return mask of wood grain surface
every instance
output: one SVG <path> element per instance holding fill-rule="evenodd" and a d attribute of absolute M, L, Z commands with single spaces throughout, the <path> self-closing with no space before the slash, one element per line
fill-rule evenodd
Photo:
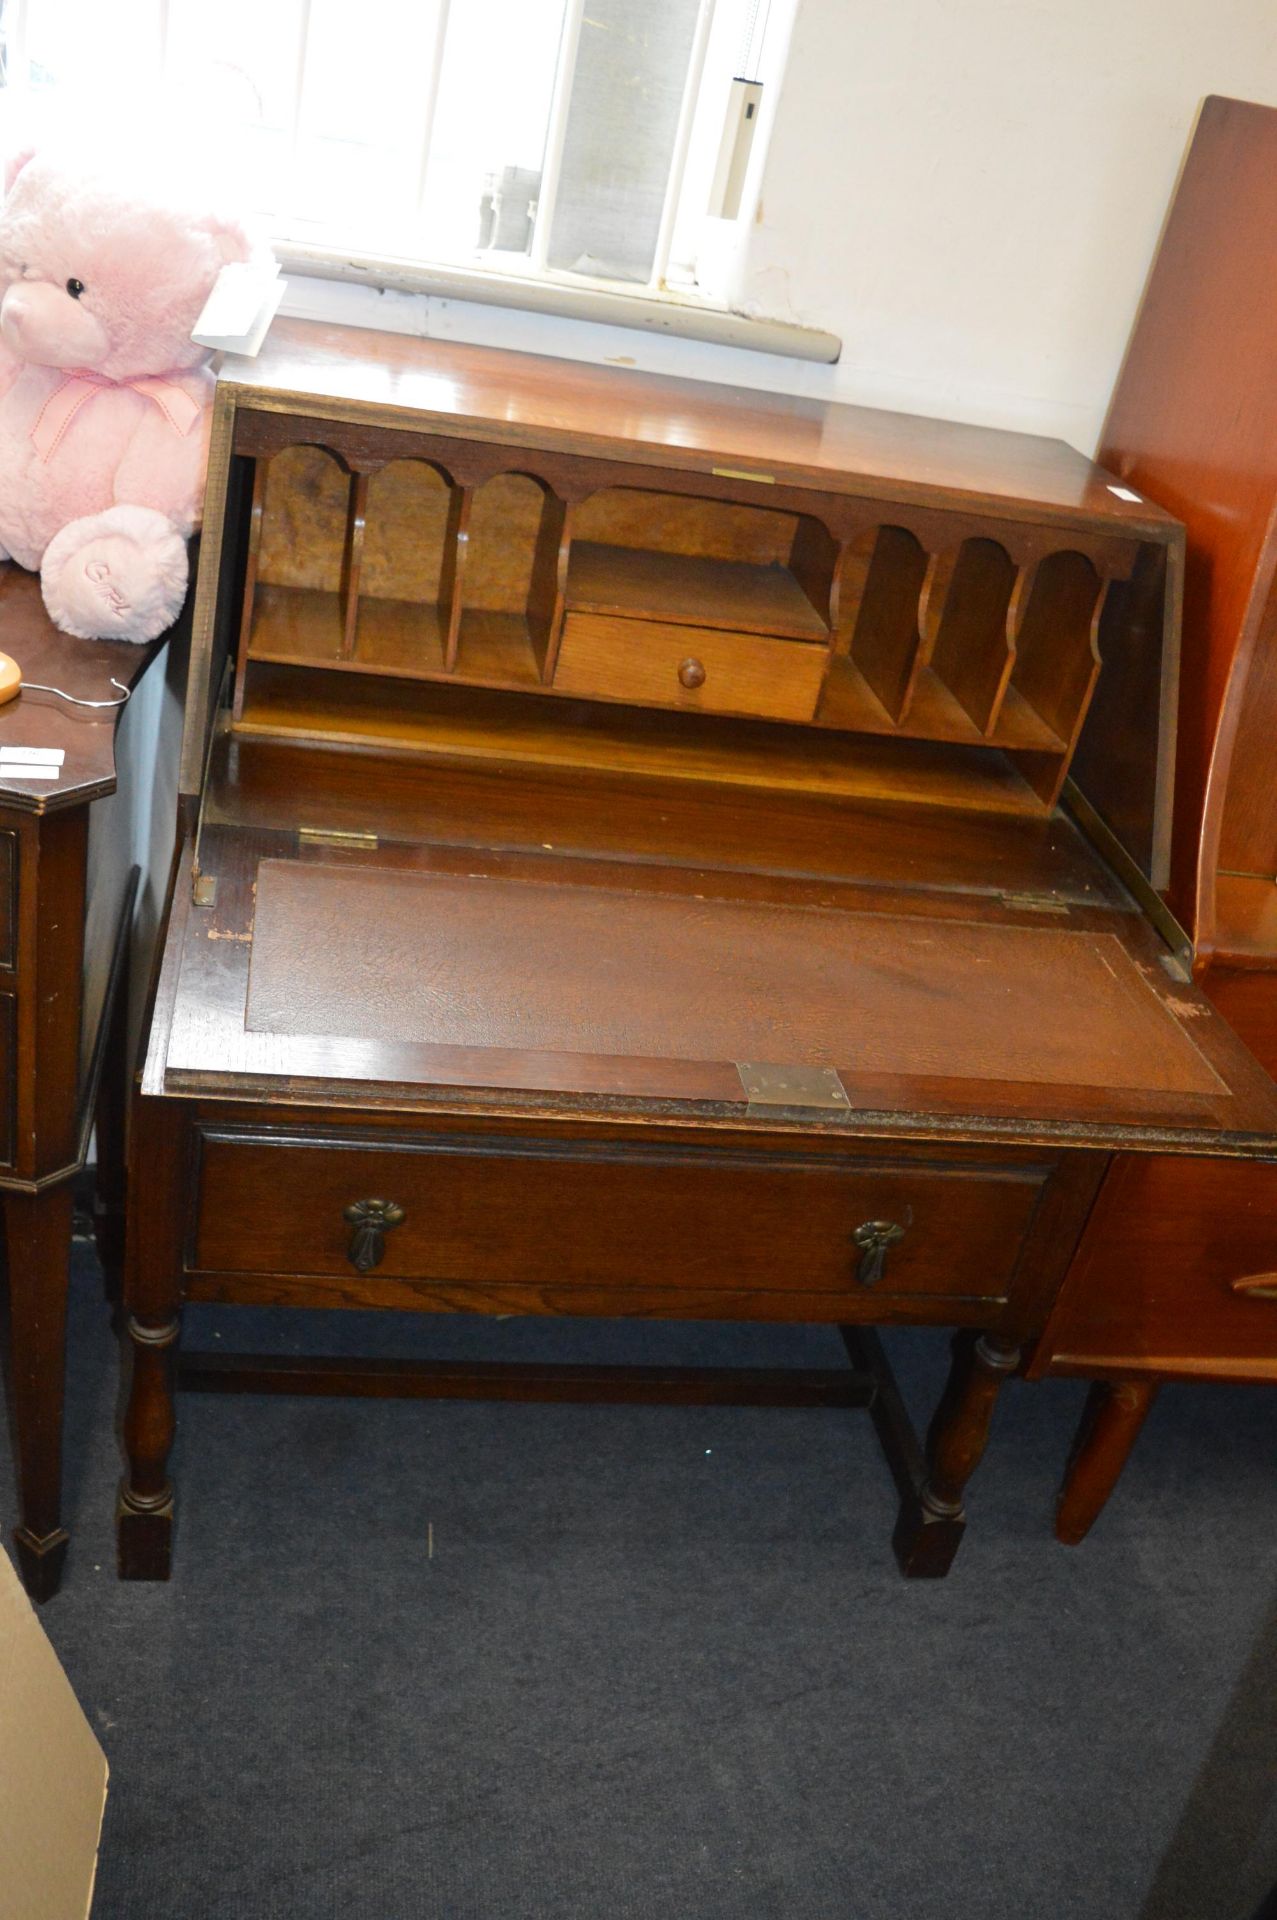
<path fill-rule="evenodd" d="M 946 489 L 1109 523 L 1116 529 L 1166 529 L 1168 517 L 1149 501 L 1127 502 L 1110 492 L 1109 476 L 1059 441 L 784 395 L 736 389 L 483 348 L 293 321 L 277 321 L 259 358 L 224 360 L 219 378 L 240 396 L 298 411 L 297 401 L 326 400 L 349 415 L 414 411 L 457 429 L 481 428 L 522 445 L 579 448 L 593 443 L 634 462 L 701 466 L 739 461 L 766 479 L 781 471 L 814 487 L 886 484 L 906 499 Z"/>
<path fill-rule="evenodd" d="M 495 880 L 448 879 L 266 860 L 259 867 L 246 1026 L 259 1033 L 328 1035 L 457 1047 L 856 1067 L 867 1074 L 924 1075 L 1212 1094 L 1221 1084 L 1189 1038 L 1175 1029 L 1116 939 L 1111 936 L 808 910 Z"/>
<path fill-rule="evenodd" d="M 1277 1162 L 1121 1156 L 1108 1177 L 1033 1364 L 1033 1371 L 1098 1376 L 1277 1381 Z"/>
<path fill-rule="evenodd" d="M 548 848 L 594 860 L 714 871 L 735 877 L 732 884 L 766 886 L 769 878 L 832 883 L 839 889 L 891 883 L 925 896 L 996 899 L 1000 893 L 1040 898 L 1046 907 L 1102 906 L 1132 917 L 1135 905 L 1067 816 L 1009 818 L 952 807 L 904 807 L 848 793 L 791 792 L 628 777 L 618 769 L 575 778 L 567 768 L 520 768 L 509 760 L 486 765 L 432 764 L 424 773 L 404 756 L 353 755 L 340 749 L 224 735 L 214 747 L 205 802 L 206 822 L 249 829 L 367 831 L 370 818 L 388 841 L 539 853 Z"/>
<path fill-rule="evenodd" d="M 973 1168 L 893 1160 L 822 1159 L 795 1153 L 616 1147 L 533 1138 L 494 1142 L 480 1134 L 433 1137 L 395 1146 L 356 1134 L 284 1143 L 214 1130 L 200 1140 L 198 1228 L 190 1265 L 203 1272 L 324 1275 L 340 1285 L 350 1282 L 348 1203 L 381 1192 L 404 1209 L 403 1223 L 388 1233 L 378 1280 L 428 1280 L 436 1297 L 471 1287 L 536 1289 L 570 1309 L 571 1289 L 596 1286 L 605 1271 L 616 1290 L 665 1288 L 671 1313 L 680 1315 L 679 1294 L 775 1297 L 769 1317 L 783 1317 L 784 1295 L 804 1294 L 804 1318 L 862 1317 L 879 1301 L 909 1300 L 944 1321 L 958 1300 L 1002 1302 L 1052 1165 Z M 857 1281 L 859 1255 L 850 1235 L 859 1221 L 885 1218 L 903 1227 L 872 1290 Z M 811 1295 L 827 1294 L 822 1313 L 810 1316 Z"/>
<path fill-rule="evenodd" d="M 1204 103 L 1101 439 L 1100 460 L 1187 525 L 1180 726 L 1177 757 L 1172 904 L 1203 950 L 1229 943 L 1227 927 L 1216 932 L 1215 872 L 1218 866 L 1276 865 L 1269 804 L 1259 833 L 1246 824 L 1246 788 L 1270 798 L 1273 676 L 1260 643 L 1277 569 L 1277 336 L 1272 323 L 1277 291 L 1277 110 L 1214 96 Z M 1221 859 L 1221 831 L 1230 849 Z"/>
<path fill-rule="evenodd" d="M 600 614 L 569 612 L 565 619 L 555 675 L 555 687 L 563 693 L 639 705 L 665 706 L 689 712 L 749 715 L 800 722 L 813 718 L 826 672 L 828 649 L 821 645 L 654 620 L 639 621 Z"/>
<path fill-rule="evenodd" d="M 115 783 L 115 735 L 120 709 L 76 707 L 50 693 L 28 687 L 0 708 L 0 747 L 60 748 L 66 755 L 57 781 L 22 779 L 0 764 L 0 805 L 29 813 L 49 813 L 113 791 Z M 84 700 L 118 701 L 120 691 L 110 683 L 114 677 L 131 689 L 161 645 L 137 646 L 128 643 L 80 640 L 56 630 L 44 609 L 38 577 L 9 564 L 0 566 L 0 647 L 17 661 L 25 680 L 50 684 Z"/>

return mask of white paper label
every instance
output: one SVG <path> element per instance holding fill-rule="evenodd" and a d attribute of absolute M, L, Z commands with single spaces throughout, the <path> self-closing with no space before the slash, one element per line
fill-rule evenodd
<path fill-rule="evenodd" d="M 252 356 L 258 352 L 286 290 L 287 283 L 279 277 L 278 263 L 272 258 L 259 257 L 249 262 L 232 262 L 223 267 L 191 334 L 192 341 L 210 349 Z"/>

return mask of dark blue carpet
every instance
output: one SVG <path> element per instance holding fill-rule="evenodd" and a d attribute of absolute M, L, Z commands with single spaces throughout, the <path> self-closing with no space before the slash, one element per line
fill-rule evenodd
<path fill-rule="evenodd" d="M 905 1584 L 891 1562 L 892 1488 L 865 1415 L 856 1413 L 339 1402 L 187 1396 L 180 1405 L 178 1550 L 170 1586 L 120 1586 L 113 1573 L 116 1363 L 96 1270 L 81 1257 L 74 1288 L 67 1477 L 73 1544 L 64 1590 L 42 1616 L 113 1767 L 94 1920 L 214 1920 L 426 1916 L 433 1920 L 1021 1920 L 1253 1920 L 1277 1873 L 1277 1393 L 1167 1389 L 1108 1513 L 1081 1550 L 1060 1549 L 1049 1532 L 1050 1503 L 1083 1391 L 1071 1383 L 1009 1387 L 969 1503 L 973 1525 L 947 1582 Z M 233 1313 L 190 1310 L 190 1344 L 288 1348 L 303 1327 L 313 1350 L 837 1363 L 836 1337 L 819 1332 Z M 907 1395 L 925 1413 L 944 1372 L 946 1341 L 928 1333 L 891 1341 Z"/>

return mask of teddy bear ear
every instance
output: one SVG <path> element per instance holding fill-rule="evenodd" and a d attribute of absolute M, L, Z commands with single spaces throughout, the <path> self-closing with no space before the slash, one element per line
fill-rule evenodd
<path fill-rule="evenodd" d="M 6 195 L 11 191 L 18 176 L 26 165 L 34 156 L 36 150 L 32 145 L 19 150 L 8 158 L 5 167 L 4 186 Z"/>

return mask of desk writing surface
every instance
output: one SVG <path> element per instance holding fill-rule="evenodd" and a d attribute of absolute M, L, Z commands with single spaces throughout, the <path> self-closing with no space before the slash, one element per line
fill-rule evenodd
<path fill-rule="evenodd" d="M 454 877 L 276 860 L 259 865 L 245 1027 L 263 1035 L 324 1035 L 476 1049 L 827 1066 L 853 1074 L 960 1077 L 982 1082 L 1028 1078 L 1063 1085 L 1215 1095 L 1223 1086 L 1186 1031 L 1171 1026 L 1153 991 L 1114 934 L 853 912 L 501 878 Z"/>
<path fill-rule="evenodd" d="M 743 1115 L 747 1105 L 737 1062 L 835 1066 L 851 1103 L 836 1124 L 869 1133 L 1241 1149 L 1277 1131 L 1277 1091 L 1197 990 L 1162 967 L 1160 944 L 1130 908 L 1017 905 L 980 896 L 594 859 L 563 854 L 400 843 L 373 853 L 299 844 L 293 832 L 205 823 L 200 870 L 216 882 L 212 906 L 179 897 L 147 1084 L 175 1095 L 307 1099 L 412 1110 L 441 1098 L 474 1106 L 667 1103 Z"/>

